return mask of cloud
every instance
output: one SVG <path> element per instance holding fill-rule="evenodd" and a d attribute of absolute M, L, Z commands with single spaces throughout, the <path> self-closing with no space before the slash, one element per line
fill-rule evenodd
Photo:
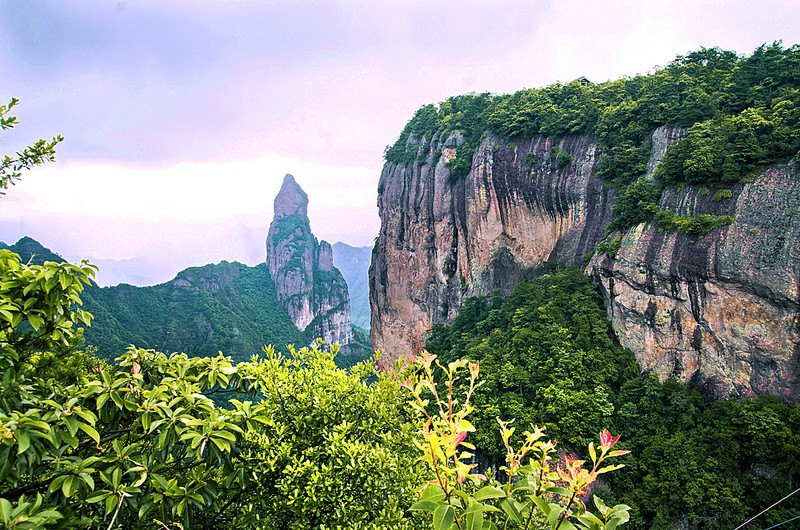
<path fill-rule="evenodd" d="M 56 164 L 30 173 L 4 200 L 0 212 L 0 239 L 8 240 L 24 228 L 38 239 L 52 237 L 54 251 L 100 257 L 128 257 L 166 237 L 187 249 L 185 258 L 217 259 L 209 249 L 217 245 L 233 259 L 245 254 L 232 231 L 237 225 L 241 234 L 265 230 L 283 174 L 292 172 L 309 195 L 312 229 L 321 238 L 358 245 L 369 244 L 378 231 L 376 192 L 384 146 L 392 144 L 415 109 L 468 91 L 504 93 L 584 76 L 597 82 L 648 71 L 700 46 L 719 46 L 746 54 L 765 41 L 800 42 L 800 4 L 787 0 L 756 3 L 742 1 L 520 0 L 366 1 L 159 0 L 62 2 L 55 0 L 0 0 L 0 63 L 5 91 L 0 98 L 20 97 L 19 126 L 2 134 L 1 152 L 14 151 L 42 136 L 65 135 Z"/>

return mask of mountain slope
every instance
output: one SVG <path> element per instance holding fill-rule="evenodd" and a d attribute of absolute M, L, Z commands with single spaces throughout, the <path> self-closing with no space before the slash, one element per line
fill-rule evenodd
<path fill-rule="evenodd" d="M 281 349 L 288 344 L 305 345 L 304 337 L 294 325 L 283 307 L 278 303 L 273 284 L 265 266 L 249 267 L 243 264 L 224 262 L 217 264 L 190 268 L 180 272 L 172 281 L 149 287 L 136 287 L 125 284 L 101 288 L 93 286 L 86 289 L 83 297 L 85 308 L 95 316 L 92 326 L 85 331 L 86 343 L 97 347 L 99 356 L 114 357 L 130 344 L 169 352 L 177 351 L 199 356 L 214 356 L 220 351 L 238 361 L 249 360 L 250 356 L 261 352 L 263 346 L 271 344 Z"/>
<path fill-rule="evenodd" d="M 150 287 L 137 287 L 125 284 L 102 288 L 94 284 L 86 286 L 82 294 L 83 308 L 94 315 L 92 325 L 84 331 L 85 344 L 96 347 L 99 357 L 114 358 L 130 345 L 170 352 L 176 351 L 198 356 L 214 356 L 220 351 L 238 361 L 249 360 L 251 355 L 260 353 L 263 346 L 271 344 L 282 350 L 287 344 L 304 345 L 306 341 L 277 300 L 273 283 L 264 264 L 254 267 L 224 261 L 218 264 L 186 269 L 169 282 Z M 38 264 L 48 261 L 64 261 L 60 257 L 31 238 L 25 237 L 7 248 L 21 256 L 23 262 Z"/>

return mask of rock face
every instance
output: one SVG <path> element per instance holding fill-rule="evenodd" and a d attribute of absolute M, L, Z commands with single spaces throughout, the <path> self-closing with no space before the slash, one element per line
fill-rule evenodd
<path fill-rule="evenodd" d="M 267 257 L 266 263 L 274 283 L 279 301 L 287 310 L 295 325 L 309 337 L 320 337 L 331 343 L 348 344 L 354 340 L 350 320 L 350 306 L 346 282 L 339 271 L 333 265 L 333 254 L 331 246 L 325 241 L 318 242 L 311 231 L 307 213 L 308 197 L 291 175 L 287 175 L 274 203 L 274 217 L 270 226 L 266 243 Z"/>
<path fill-rule="evenodd" d="M 455 178 L 444 164 L 454 156 L 460 137 L 432 138 L 426 164 L 386 164 L 380 177 L 378 205 L 382 223 L 369 272 L 373 346 L 384 353 L 384 366 L 401 356 L 415 356 L 433 322 L 451 320 L 465 297 L 500 290 L 508 293 L 519 281 L 539 273 L 545 261 L 584 266 L 584 256 L 602 240 L 616 192 L 605 188 L 597 172 L 599 154 L 593 137 L 573 136 L 562 139 L 556 147 L 574 157 L 571 163 L 560 169 L 551 153 L 555 141 L 541 137 L 518 140 L 511 146 L 489 133 L 475 153 L 472 168 L 466 178 Z M 605 294 L 609 317 L 621 343 L 634 351 L 642 368 L 694 382 L 713 396 L 772 393 L 791 401 L 800 399 L 800 349 L 797 323 L 800 274 L 800 175 L 796 160 L 783 167 L 772 167 L 751 182 L 735 189 L 733 199 L 714 202 L 710 193 L 690 187 L 665 193 L 659 206 L 685 216 L 699 212 L 732 215 L 734 224 L 716 229 L 704 238 L 660 233 L 654 225 L 640 225 L 625 233 L 616 260 L 607 255 L 594 256 L 586 269 Z M 677 127 L 661 127 L 653 132 L 649 175 L 669 146 L 685 132 Z M 441 148 L 442 156 L 434 166 L 432 154 Z"/>

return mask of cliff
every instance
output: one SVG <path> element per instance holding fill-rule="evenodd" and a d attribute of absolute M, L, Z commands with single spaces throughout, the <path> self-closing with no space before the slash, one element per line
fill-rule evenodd
<path fill-rule="evenodd" d="M 285 307 L 296 326 L 309 338 L 320 337 L 331 343 L 336 342 L 343 346 L 353 343 L 353 333 L 350 320 L 350 305 L 347 285 L 341 273 L 333 265 L 333 252 L 330 244 L 325 241 L 318 242 L 311 231 L 307 213 L 308 197 L 291 176 L 287 174 L 274 203 L 274 217 L 269 229 L 266 245 L 267 256 L 266 264 L 275 286 L 279 302 Z"/>
<path fill-rule="evenodd" d="M 477 146 L 469 173 L 459 178 L 446 165 L 464 138 L 455 133 L 425 141 L 409 137 L 406 145 L 421 144 L 418 158 L 409 164 L 387 163 L 380 175 L 378 205 L 382 224 L 369 272 L 373 346 L 384 353 L 384 367 L 400 356 L 413 356 L 421 349 L 426 332 L 435 322 L 451 320 L 464 298 L 498 289 L 507 293 L 521 280 L 548 270 L 547 261 L 585 266 L 584 258 L 603 238 L 617 191 L 604 186 L 598 173 L 599 151 L 594 135 L 566 135 L 558 142 L 543 136 L 516 138 L 512 145 L 489 133 Z M 705 237 L 660 232 L 653 224 L 643 223 L 625 232 L 615 257 L 605 253 L 592 258 L 586 269 L 604 293 L 609 317 L 621 343 L 633 350 L 642 368 L 695 383 L 714 396 L 772 393 L 795 402 L 800 396 L 797 378 L 800 353 L 797 322 L 800 269 L 800 204 L 797 161 L 773 166 L 747 183 L 735 185 L 730 199 L 715 202 L 708 190 L 690 186 L 670 188 L 661 197 L 658 207 L 686 216 L 701 212 L 734 216 L 734 224 L 714 229 Z M 685 134 L 682 128 L 662 126 L 651 133 L 647 171 L 650 176 L 671 143 Z M 559 151 L 571 155 L 562 162 L 557 159 Z"/>

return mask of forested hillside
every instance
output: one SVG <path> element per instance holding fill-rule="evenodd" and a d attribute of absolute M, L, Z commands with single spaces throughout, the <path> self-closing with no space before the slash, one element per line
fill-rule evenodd
<path fill-rule="evenodd" d="M 290 344 L 305 345 L 308 341 L 293 324 L 284 308 L 278 303 L 273 284 L 265 265 L 253 266 L 224 262 L 186 269 L 169 282 L 155 286 L 137 287 L 125 284 L 102 288 L 94 284 L 88 285 L 82 294 L 83 308 L 94 316 L 93 324 L 84 331 L 85 344 L 97 348 L 97 356 L 108 359 L 116 358 L 129 346 L 190 353 L 199 356 L 213 356 L 221 351 L 239 361 L 249 360 L 252 355 L 260 353 L 265 345 L 280 347 Z M 41 264 L 47 261 L 63 262 L 62 258 L 27 236 L 8 248 L 20 255 L 23 262 Z"/>
<path fill-rule="evenodd" d="M 87 288 L 84 295 L 84 308 L 95 316 L 93 324 L 85 333 L 86 343 L 98 348 L 98 356 L 113 358 L 130 345 L 167 351 L 187 352 L 197 356 L 213 356 L 221 351 L 238 361 L 249 360 L 252 355 L 260 353 L 265 345 L 306 344 L 306 340 L 293 324 L 285 310 L 277 301 L 273 285 L 265 265 L 251 266 L 223 261 L 218 264 L 190 268 L 180 272 L 173 281 L 150 287 L 134 287 L 126 284 L 101 288 L 94 286 Z"/>
<path fill-rule="evenodd" d="M 672 378 L 663 383 L 654 375 L 639 372 L 632 353 L 616 345 L 599 295 L 577 268 L 568 267 L 519 285 L 506 301 L 498 295 L 468 298 L 452 325 L 437 325 L 426 347 L 444 363 L 460 359 L 477 360 L 486 383 L 475 390 L 473 423 L 478 430 L 470 440 L 497 463 L 502 464 L 506 450 L 495 427 L 497 418 L 515 418 L 520 430 L 531 424 L 542 426 L 568 450 L 581 450 L 603 427 L 622 435 L 621 448 L 633 451 L 619 460 L 627 467 L 609 478 L 599 492 L 606 503 L 623 503 L 631 506 L 631 528 L 670 528 L 688 522 L 692 528 L 729 530 L 794 489 L 800 480 L 800 406 L 783 404 L 769 396 L 709 402 Z M 759 520 L 763 528 L 787 520 L 800 510 L 800 498 L 786 501 Z"/>

